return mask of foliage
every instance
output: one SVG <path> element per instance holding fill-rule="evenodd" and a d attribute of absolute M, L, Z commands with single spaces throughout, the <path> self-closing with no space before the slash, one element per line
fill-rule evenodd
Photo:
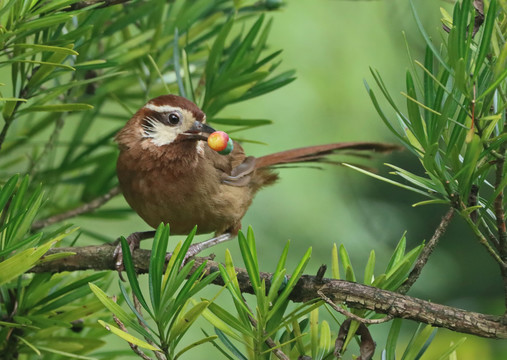
<path fill-rule="evenodd" d="M 484 11 L 485 21 L 479 29 L 472 25 L 481 12 L 475 9 L 470 1 L 463 1 L 456 4 L 452 17 L 443 10 L 444 24 L 449 27 L 447 40 L 440 49 L 430 39 L 421 24 L 413 4 L 413 12 L 426 44 L 425 62 L 413 61 L 414 67 L 406 73 L 406 112 L 402 111 L 389 93 L 379 73 L 372 69 L 374 79 L 381 92 L 396 115 L 396 120 L 391 120 L 381 108 L 374 91 L 367 86 L 372 101 L 385 125 L 394 133 L 419 160 L 424 170 L 424 176 L 418 175 L 394 165 L 388 165 L 407 183 L 398 183 L 391 180 L 385 180 L 430 198 L 415 205 L 446 204 L 456 209 L 491 255 L 499 264 L 503 274 L 507 274 L 507 239 L 504 225 L 505 211 L 503 190 L 507 182 L 505 163 L 506 136 L 505 129 L 507 97 L 507 72 L 506 63 L 507 53 L 505 24 L 507 11 L 505 3 L 492 0 Z"/>
<path fill-rule="evenodd" d="M 424 245 L 422 244 L 406 253 L 406 239 L 404 234 L 396 247 L 384 272 L 377 276 L 374 275 L 375 261 L 375 254 L 374 250 L 371 251 L 366 265 L 364 271 L 364 284 L 387 290 L 396 291 L 403 283 L 407 278 Z M 332 273 L 334 278 L 338 280 L 342 279 L 340 276 L 339 265 L 341 262 L 345 275 L 345 280 L 356 282 L 356 275 L 348 253 L 344 246 L 340 244 L 339 251 L 335 243 L 332 252 Z M 360 325 L 358 321 L 353 320 L 348 332 L 343 346 L 342 351 L 346 350 L 349 343 L 354 337 Z M 365 319 L 376 318 L 380 317 L 375 312 L 367 310 L 347 309 L 353 314 Z"/>
<path fill-rule="evenodd" d="M 291 358 L 331 359 L 336 351 L 331 345 L 345 322 L 319 298 L 296 306 L 288 300 L 309 262 L 311 248 L 302 257 L 289 277 L 286 269 L 289 247 L 288 242 L 269 281 L 261 274 L 253 230 L 239 234 L 238 244 L 254 297 L 245 297 L 229 250 L 218 272 L 205 276 L 205 263 L 193 269 L 195 262 L 185 259 L 195 231 L 177 245 L 165 269 L 170 226 L 159 226 L 152 248 L 147 290 L 138 278 L 125 239 L 120 239 L 130 288 L 120 281 L 118 299 L 106 296 L 113 274 L 100 273 L 30 274 L 31 267 L 72 253 L 44 256 L 50 248 L 63 244 L 73 247 L 80 238 L 70 226 L 50 227 L 39 233 L 37 221 L 96 200 L 116 187 L 114 134 L 145 100 L 166 93 L 179 93 L 196 102 L 207 113 L 208 119 L 232 133 L 271 123 L 269 119 L 221 118 L 223 108 L 273 91 L 294 80 L 294 71 L 280 71 L 280 50 L 269 50 L 268 41 L 272 20 L 265 13 L 280 8 L 280 0 L 259 1 L 135 1 L 113 5 L 107 2 L 5 0 L 0 11 L 0 73 L 6 80 L 0 84 L 2 122 L 0 141 L 0 348 L 3 358 L 92 358 L 111 358 L 121 355 L 94 351 L 105 344 L 106 329 L 129 343 L 137 355 L 149 359 L 144 350 L 159 359 L 177 359 L 197 345 L 214 346 L 228 359 L 269 359 L 286 354 Z M 404 182 L 383 179 L 429 198 L 419 204 L 446 204 L 457 210 L 507 276 L 507 239 L 503 191 L 507 182 L 505 174 L 506 61 L 507 57 L 505 2 L 488 1 L 483 24 L 472 26 L 481 10 L 473 8 L 471 0 L 456 3 L 453 14 L 442 13 L 449 33 L 441 49 L 432 42 L 411 6 L 427 47 L 424 62 L 416 61 L 406 76 L 406 110 L 395 103 L 379 73 L 372 69 L 373 79 L 394 114 L 394 120 L 382 108 L 374 90 L 367 86 L 371 100 L 385 124 L 418 159 L 425 171 L 422 176 L 390 164 Z M 375 276 L 375 253 L 372 249 L 364 270 L 363 284 L 397 292 L 423 251 L 424 243 L 407 252 L 404 234 L 384 271 Z M 359 277 L 343 244 L 332 251 L 332 277 L 356 282 Z M 435 335 L 433 327 L 418 327 L 400 359 L 419 359 Z M 196 299 L 200 291 L 220 276 L 234 306 L 231 310 L 219 304 L 217 299 Z M 213 326 L 215 333 L 188 344 L 182 341 L 201 314 Z M 361 346 L 358 320 L 352 320 L 344 335 L 340 352 L 355 352 L 354 342 Z M 393 320 L 382 358 L 395 359 L 402 320 Z M 338 303 L 338 312 L 367 321 L 389 319 L 368 310 L 357 310 Z M 124 216 L 128 209 L 116 208 L 93 212 L 96 217 Z M 442 353 L 441 359 L 453 358 L 460 341 Z M 101 241 L 113 241 L 104 235 L 83 231 Z M 320 319 L 324 308 L 332 320 Z M 116 325 L 111 325 L 111 312 Z"/>
<path fill-rule="evenodd" d="M 100 305 L 85 284 L 100 281 L 97 288 L 107 288 L 109 283 L 104 274 L 28 275 L 24 273 L 39 262 L 55 259 L 54 255 L 41 260 L 46 251 L 58 242 L 73 246 L 79 238 L 64 237 L 70 233 L 68 225 L 45 233 L 35 232 L 34 220 L 61 213 L 103 195 L 117 185 L 115 170 L 116 147 L 112 143 L 112 137 L 129 117 L 148 99 L 166 93 L 181 93 L 193 99 L 206 110 L 210 121 L 227 105 L 247 100 L 277 89 L 295 79 L 292 72 L 278 73 L 280 51 L 264 54 L 272 20 L 266 21 L 263 12 L 278 8 L 277 4 L 224 1 L 134 1 L 124 5 L 109 6 L 99 2 L 81 2 L 74 0 L 51 2 L 10 0 L 2 2 L 0 12 L 0 73 L 5 80 L 0 84 L 0 98 L 3 123 L 0 129 L 0 165 L 2 190 L 0 198 L 0 246 L 1 350 L 5 357 L 57 354 L 66 357 L 80 357 L 105 343 L 100 339 L 107 333 L 92 325 L 103 314 Z M 146 310 L 165 326 L 166 334 L 160 339 L 159 348 L 172 353 L 186 328 L 181 324 L 185 314 L 194 314 L 204 303 L 185 312 L 189 305 L 183 296 L 175 309 L 163 314 L 159 303 Z M 240 130 L 271 123 L 265 119 L 228 119 L 216 117 L 216 122 Z M 171 298 L 170 293 L 185 276 L 173 274 L 168 283 L 154 289 L 151 299 L 160 299 L 160 291 L 164 290 L 164 306 Z M 127 209 L 113 209 L 93 213 L 98 217 L 123 216 Z M 113 241 L 104 236 L 85 231 L 101 241 Z M 62 338 L 57 346 L 47 340 Z M 73 332 L 73 321 L 79 328 L 79 334 Z M 86 331 L 81 330 L 82 321 L 86 321 Z M 17 173 L 25 174 L 19 182 Z"/>
<path fill-rule="evenodd" d="M 264 277 L 261 280 L 258 259 L 253 231 L 249 227 L 246 238 L 241 231 L 238 235 L 238 239 L 244 264 L 256 298 L 255 313 L 243 297 L 232 259 L 231 254 L 227 250 L 225 266 L 220 265 L 220 273 L 233 300 L 237 316 L 232 314 L 224 308 L 213 302 L 202 315 L 215 327 L 216 333 L 227 350 L 238 358 L 261 359 L 270 358 L 274 345 L 282 346 L 277 335 L 283 335 L 279 331 L 286 328 L 293 322 L 320 304 L 312 302 L 303 304 L 285 315 L 289 302 L 288 297 L 302 275 L 311 255 L 311 248 L 305 253 L 294 270 L 291 277 L 287 279 L 285 264 L 288 256 L 289 242 L 285 247 L 271 279 L 269 290 Z M 247 347 L 248 356 L 241 353 L 232 342 L 233 339 L 242 343 Z M 285 344 L 295 340 L 286 337 Z M 225 349 L 221 351 L 226 354 Z"/>
<path fill-rule="evenodd" d="M 22 275 L 35 265 L 71 254 L 67 253 L 43 257 L 48 250 L 76 230 L 66 226 L 48 234 L 38 233 L 30 234 L 29 229 L 45 195 L 39 185 L 33 193 L 29 195 L 29 177 L 12 176 L 0 190 L 0 239 L 0 323 L 0 351 L 5 359 L 15 358 L 15 354 L 28 355 L 57 354 L 73 357 L 90 351 L 104 345 L 93 326 L 89 326 L 89 314 L 100 313 L 102 308 L 99 302 L 90 297 L 86 284 L 90 282 L 100 282 L 104 287 L 109 281 L 106 273 L 54 275 L 43 273 L 28 277 Z"/>
<path fill-rule="evenodd" d="M 136 1 L 124 6 L 80 6 L 79 1 L 65 1 L 48 3 L 11 0 L 0 10 L 0 20 L 3 25 L 0 37 L 0 70 L 5 77 L 10 73 L 11 83 L 5 84 L 0 94 L 4 124 L 0 136 L 0 169 L 7 173 L 20 172 L 30 174 L 35 183 L 40 182 L 55 195 L 48 199 L 42 214 L 51 215 L 76 206 L 106 193 L 117 184 L 115 169 L 116 148 L 111 142 L 112 137 L 130 116 L 148 99 L 167 93 L 181 93 L 194 100 L 207 112 L 209 121 L 213 122 L 216 114 L 227 105 L 247 100 L 274 90 L 294 80 L 293 71 L 277 74 L 279 50 L 264 56 L 271 20 L 264 26 L 264 5 L 243 4 L 224 0 L 213 2 L 202 0 L 196 2 Z M 226 119 L 217 117 L 216 122 L 240 130 L 271 123 L 265 119 Z M 107 215 L 122 216 L 125 209 L 109 210 Z M 19 155 L 29 152 L 29 159 Z M 104 216 L 99 210 L 94 216 Z M 63 132 L 68 140 L 61 140 Z"/>
<path fill-rule="evenodd" d="M 119 329 L 104 322 L 100 322 L 107 329 L 132 344 L 153 351 L 163 353 L 166 359 L 177 359 L 187 351 L 198 345 L 212 340 L 217 337 L 211 336 L 189 345 L 177 352 L 176 347 L 190 327 L 210 304 L 208 301 L 201 301 L 191 305 L 191 298 L 202 289 L 211 283 L 219 274 L 218 272 L 204 277 L 205 261 L 190 274 L 194 264 L 194 260 L 184 263 L 188 249 L 195 233 L 196 229 L 190 234 L 184 242 L 179 242 L 175 248 L 164 272 L 167 248 L 169 237 L 169 225 L 162 225 L 158 228 L 154 239 L 150 261 L 149 282 L 149 304 L 146 300 L 137 278 L 136 272 L 126 240 L 121 239 L 125 269 L 131 286 L 134 302 L 129 299 L 128 292 L 120 280 L 119 285 L 123 297 L 135 319 L 128 315 L 126 311 L 110 298 L 96 285 L 90 284 L 91 289 L 102 303 L 115 315 L 115 319 L 123 328 Z M 126 332 L 125 327 L 133 329 L 147 341 L 142 340 Z M 145 318 L 142 309 L 148 314 L 150 319 Z M 150 325 L 149 320 L 153 321 L 154 325 Z"/>

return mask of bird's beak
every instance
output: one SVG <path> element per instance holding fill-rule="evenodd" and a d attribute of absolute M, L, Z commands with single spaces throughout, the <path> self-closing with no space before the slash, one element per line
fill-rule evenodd
<path fill-rule="evenodd" d="M 203 133 L 210 134 L 216 131 L 211 127 L 205 123 L 200 122 L 196 120 L 193 124 L 191 128 L 184 133 L 190 134 L 194 134 Z"/>

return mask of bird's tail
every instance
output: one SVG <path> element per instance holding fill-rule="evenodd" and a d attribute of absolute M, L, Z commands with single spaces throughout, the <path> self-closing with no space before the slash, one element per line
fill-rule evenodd
<path fill-rule="evenodd" d="M 371 142 L 344 142 L 342 143 L 336 143 L 298 148 L 268 155 L 257 158 L 255 164 L 256 169 L 272 167 L 280 165 L 296 163 L 317 162 L 326 162 L 338 164 L 343 164 L 340 162 L 327 160 L 327 156 L 340 152 L 351 155 L 368 157 L 368 152 L 387 153 L 401 149 L 400 146 L 387 143 Z M 358 153 L 365 151 L 367 153 Z"/>

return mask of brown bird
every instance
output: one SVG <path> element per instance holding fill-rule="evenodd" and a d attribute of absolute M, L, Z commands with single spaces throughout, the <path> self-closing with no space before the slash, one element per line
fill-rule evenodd
<path fill-rule="evenodd" d="M 185 98 L 173 95 L 164 95 L 151 100 L 138 111 L 119 132 L 116 137 L 120 150 L 117 166 L 117 173 L 121 189 L 127 202 L 147 224 L 156 229 L 161 222 L 170 224 L 171 234 L 188 234 L 197 224 L 197 234 L 214 232 L 217 237 L 194 247 L 194 254 L 211 245 L 232 238 L 241 229 L 241 221 L 256 194 L 262 187 L 272 184 L 279 178 L 273 168 L 278 165 L 325 161 L 327 156 L 337 151 L 368 151 L 387 152 L 397 149 L 395 145 L 372 142 L 337 143 L 299 148 L 256 158 L 245 155 L 241 146 L 235 141 L 233 151 L 227 155 L 222 155 L 210 148 L 206 142 L 208 135 L 216 130 L 206 124 L 206 115 L 198 106 Z M 133 233 L 128 240 L 134 242 L 152 236 L 153 232 Z"/>

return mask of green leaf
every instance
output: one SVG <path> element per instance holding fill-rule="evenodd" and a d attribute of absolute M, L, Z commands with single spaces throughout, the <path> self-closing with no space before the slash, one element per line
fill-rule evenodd
<path fill-rule="evenodd" d="M 69 352 L 58 350 L 54 348 L 45 347 L 45 346 L 38 345 L 37 347 L 38 349 L 44 351 L 42 352 L 47 352 L 59 355 L 64 357 L 65 358 L 70 359 L 91 360 L 96 360 L 96 358 L 89 357 L 75 354 Z"/>
<path fill-rule="evenodd" d="M 218 318 L 230 327 L 238 331 L 243 335 L 248 337 L 252 336 L 252 332 L 250 328 L 244 326 L 242 322 L 235 317 L 228 311 L 212 301 L 208 306 L 209 311 L 210 311 Z M 216 327 L 223 328 L 223 326 L 217 326 L 217 324 L 210 321 L 211 324 Z"/>
<path fill-rule="evenodd" d="M 222 125 L 237 126 L 247 126 L 251 127 L 256 126 L 268 125 L 274 123 L 270 120 L 264 119 L 253 119 L 231 118 L 213 118 L 208 120 L 211 123 Z"/>
<path fill-rule="evenodd" d="M 226 39 L 231 29 L 234 22 L 234 18 L 229 18 L 223 25 L 213 44 L 209 54 L 205 69 L 206 87 L 206 98 L 208 93 L 212 88 L 214 84 L 214 80 L 218 72 L 218 68 L 220 63 L 220 59 L 224 48 Z M 206 99 L 203 106 L 206 105 Z"/>
<path fill-rule="evenodd" d="M 428 346 L 432 339 L 431 335 L 438 331 L 430 325 L 426 325 L 421 331 L 417 331 L 409 343 L 401 359 L 402 360 L 414 360 L 418 359 L 421 352 L 424 349 Z"/>
<path fill-rule="evenodd" d="M 105 329 L 109 331 L 130 343 L 145 349 L 162 352 L 162 350 L 158 348 L 153 346 L 146 342 L 142 340 L 137 338 L 130 334 L 123 331 L 118 328 L 107 323 L 101 320 L 98 320 L 99 324 L 101 324 Z"/>
<path fill-rule="evenodd" d="M 333 244 L 332 253 L 332 270 L 333 278 L 338 280 L 342 279 L 340 278 L 339 261 L 338 250 L 336 244 L 336 243 Z"/>
<path fill-rule="evenodd" d="M 312 360 L 317 358 L 317 354 L 319 342 L 318 323 L 318 315 L 319 313 L 317 308 L 310 313 L 310 343 Z"/>
<path fill-rule="evenodd" d="M 324 320 L 321 324 L 320 332 L 319 339 L 320 337 L 319 346 L 319 352 L 322 356 L 324 359 L 324 355 L 328 353 L 331 349 L 331 331 L 328 322 Z"/>
<path fill-rule="evenodd" d="M 21 275 L 33 267 L 42 256 L 55 244 L 56 240 L 52 240 L 38 247 L 27 249 L 5 260 L 0 263 L 0 286 L 15 278 Z"/>
<path fill-rule="evenodd" d="M 402 319 L 398 318 L 397 318 L 392 321 L 392 322 L 387 339 L 386 346 L 386 356 L 385 360 L 396 360 L 396 346 L 398 342 L 398 339 L 402 323 Z"/>
<path fill-rule="evenodd" d="M 38 19 L 31 20 L 23 24 L 19 25 L 15 31 L 15 33 L 19 34 L 25 31 L 29 33 L 33 33 L 39 30 L 63 23 L 72 19 L 73 15 L 71 14 L 53 14 L 51 15 L 45 16 Z"/>
<path fill-rule="evenodd" d="M 181 350 L 175 355 L 174 360 L 176 360 L 181 357 L 181 355 L 197 346 L 198 346 L 207 342 L 212 342 L 219 337 L 216 335 L 212 335 L 214 336 L 208 336 L 197 341 L 185 347 Z"/>
<path fill-rule="evenodd" d="M 244 342 L 244 338 L 233 331 L 226 321 L 222 320 L 219 316 L 215 315 L 210 309 L 205 309 L 201 315 L 212 325 L 217 329 L 231 337 L 240 342 Z M 250 331 L 248 336 L 252 335 Z"/>
<path fill-rule="evenodd" d="M 248 360 L 248 358 L 240 352 L 221 330 L 215 327 L 215 331 L 218 337 L 221 341 L 237 359 L 242 360 Z"/>
<path fill-rule="evenodd" d="M 238 241 L 244 263 L 254 290 L 254 291 L 258 291 L 260 287 L 260 280 L 258 266 L 253 255 L 257 249 L 253 248 L 253 249 L 249 248 L 248 243 L 246 238 L 241 231 L 238 234 Z M 259 296 L 259 294 L 256 295 Z"/>
<path fill-rule="evenodd" d="M 7 180 L 7 181 L 0 191 L 0 210 L 3 212 L 6 204 L 14 192 L 17 183 L 19 179 L 19 174 L 15 174 Z"/>
<path fill-rule="evenodd" d="M 339 258 L 341 259 L 342 265 L 345 271 L 346 275 L 346 279 L 349 281 L 356 282 L 356 278 L 354 272 L 348 253 L 343 244 L 341 244 L 339 250 Z"/>
<path fill-rule="evenodd" d="M 474 78 L 477 78 L 480 72 L 481 67 L 490 49 L 490 45 L 494 26 L 497 15 L 497 4 L 496 0 L 491 0 L 489 4 L 488 12 L 487 12 L 485 20 L 482 26 L 483 28 L 483 32 L 481 38 L 475 66 Z"/>
<path fill-rule="evenodd" d="M 231 55 L 232 62 L 229 69 L 242 68 L 247 68 L 251 66 L 256 59 L 256 55 L 258 56 L 260 51 L 258 50 L 253 53 L 249 52 L 253 45 L 254 41 L 258 34 L 262 26 L 264 19 L 264 14 L 261 14 L 252 26 L 246 36 L 242 40 L 240 45 L 235 53 Z"/>
<path fill-rule="evenodd" d="M 20 98 L 12 97 L 0 97 L 0 101 L 4 101 L 21 102 L 26 102 L 29 100 Z"/>
<path fill-rule="evenodd" d="M 464 343 L 467 338 L 466 337 L 462 337 L 455 343 L 450 346 L 437 360 L 449 360 L 452 358 L 450 357 L 461 344 Z"/>
<path fill-rule="evenodd" d="M 385 272 L 388 273 L 392 268 L 398 264 L 405 254 L 406 244 L 406 236 L 405 238 L 406 233 L 403 233 L 403 234 L 394 251 L 391 257 Z"/>
<path fill-rule="evenodd" d="M 407 93 L 409 97 L 407 100 L 407 106 L 408 114 L 410 122 L 409 127 L 414 134 L 420 144 L 426 149 L 426 133 L 423 120 L 421 116 L 418 104 L 413 100 L 417 101 L 416 89 L 415 88 L 411 73 L 407 70 L 406 77 L 406 81 Z"/>
<path fill-rule="evenodd" d="M 478 96 L 476 100 L 477 102 L 481 100 L 486 96 L 488 95 L 493 91 L 504 81 L 507 76 L 507 69 L 504 69 L 503 71 L 498 77 L 483 93 Z"/>
<path fill-rule="evenodd" d="M 51 64 L 61 64 L 65 60 L 68 55 L 60 52 L 58 53 L 54 53 L 48 58 L 47 63 L 50 63 L 41 65 L 35 73 L 30 79 L 26 87 L 29 88 L 36 88 L 36 86 L 42 84 L 54 70 L 56 66 Z M 72 49 L 74 45 L 67 45 L 66 48 Z"/>
<path fill-rule="evenodd" d="M 343 163 L 343 166 L 350 168 L 374 178 L 401 188 L 412 191 L 425 196 L 428 197 L 433 198 L 435 197 L 431 194 L 418 189 L 392 180 L 363 169 L 347 163 Z"/>
<path fill-rule="evenodd" d="M 364 284 L 369 285 L 371 285 L 373 281 L 374 274 L 375 258 L 375 254 L 374 250 L 371 250 L 369 258 L 367 264 L 365 268 L 364 277 Z"/>
<path fill-rule="evenodd" d="M 75 281 L 70 284 L 60 288 L 52 292 L 48 295 L 38 300 L 34 307 L 39 305 L 46 304 L 64 295 L 82 287 L 87 285 L 90 282 L 92 282 L 104 277 L 106 274 L 103 272 L 99 272 L 82 278 Z"/>
<path fill-rule="evenodd" d="M 153 242 L 152 250 L 150 258 L 149 271 L 149 283 L 150 297 L 154 313 L 158 314 L 160 310 L 160 302 L 162 291 L 162 279 L 165 260 L 169 238 L 170 226 L 162 223 L 157 229 Z"/>
<path fill-rule="evenodd" d="M 271 78 L 271 79 L 257 83 L 257 84 L 249 89 L 240 97 L 235 100 L 235 102 L 245 101 L 252 98 L 260 96 L 273 91 L 282 87 L 290 83 L 296 79 L 294 75 L 296 71 L 292 70 L 289 70 Z"/>
<path fill-rule="evenodd" d="M 14 251 L 15 250 L 31 243 L 33 243 L 32 245 L 39 243 L 39 242 L 42 238 L 43 234 L 42 233 L 38 233 L 33 235 L 32 235 L 21 241 L 17 241 L 11 244 L 11 243 L 5 246 L 4 250 L 0 251 L 0 256 L 4 256 Z M 43 260 L 47 260 L 47 255 Z"/>
<path fill-rule="evenodd" d="M 149 339 L 155 343 L 155 339 L 140 325 L 130 316 L 128 314 L 121 306 L 108 297 L 106 293 L 102 291 L 99 287 L 92 283 L 89 283 L 89 286 L 93 292 L 104 306 L 116 316 L 118 317 L 118 319 L 128 327 L 131 327 L 144 337 Z"/>
<path fill-rule="evenodd" d="M 252 315 L 250 311 L 243 301 L 237 278 L 233 267 L 231 272 L 228 262 L 227 258 L 230 254 L 227 256 L 227 249 L 226 251 L 226 268 L 223 267 L 223 265 L 219 264 L 219 268 L 221 276 L 224 281 L 229 292 L 232 296 L 237 310 L 242 319 L 243 320 L 247 319 L 247 315 Z"/>
<path fill-rule="evenodd" d="M 140 288 L 137 276 L 129 246 L 126 239 L 122 236 L 120 239 L 121 247 L 122 249 L 123 263 L 127 276 L 128 280 L 134 294 L 137 298 L 139 302 L 148 313 L 153 317 L 151 310 L 148 305 Z"/>
<path fill-rule="evenodd" d="M 136 308 L 136 306 L 131 299 L 123 282 L 119 279 L 118 282 L 119 287 L 125 301 L 128 306 L 134 315 L 137 317 L 138 321 L 142 322 L 145 326 L 146 330 L 147 329 L 153 333 L 157 333 L 156 332 L 147 322 L 143 316 L 142 311 L 140 314 Z"/>
<path fill-rule="evenodd" d="M 31 106 L 27 108 L 20 110 L 19 113 L 32 112 L 62 112 L 83 111 L 90 110 L 94 108 L 92 105 L 83 103 L 69 103 L 65 104 L 52 104 L 37 106 Z"/>
<path fill-rule="evenodd" d="M 183 336 L 189 328 L 197 319 L 209 305 L 209 301 L 201 301 L 196 304 L 188 311 L 176 321 L 170 332 L 170 340 Z"/>
<path fill-rule="evenodd" d="M 417 11 L 413 2 L 413 0 L 410 0 L 410 4 L 412 12 L 418 28 L 426 43 L 429 48 L 430 48 L 432 52 L 441 64 L 449 73 L 452 73 L 452 71 L 447 63 L 442 57 L 439 51 L 433 43 L 425 30 L 423 25 L 418 15 Z"/>
<path fill-rule="evenodd" d="M 286 306 L 286 301 L 296 284 L 302 275 L 304 270 L 310 259 L 312 251 L 312 248 L 310 247 L 303 256 L 301 260 L 294 271 L 287 285 L 277 299 L 275 303 L 271 309 L 270 309 L 266 318 L 268 320 L 275 315 L 282 306 Z"/>
<path fill-rule="evenodd" d="M 16 43 L 11 45 L 15 47 L 26 48 L 28 48 L 33 49 L 37 51 L 43 52 L 44 51 L 56 53 L 62 53 L 68 55 L 79 55 L 79 53 L 75 51 L 71 48 L 55 46 L 44 45 L 40 44 Z"/>

